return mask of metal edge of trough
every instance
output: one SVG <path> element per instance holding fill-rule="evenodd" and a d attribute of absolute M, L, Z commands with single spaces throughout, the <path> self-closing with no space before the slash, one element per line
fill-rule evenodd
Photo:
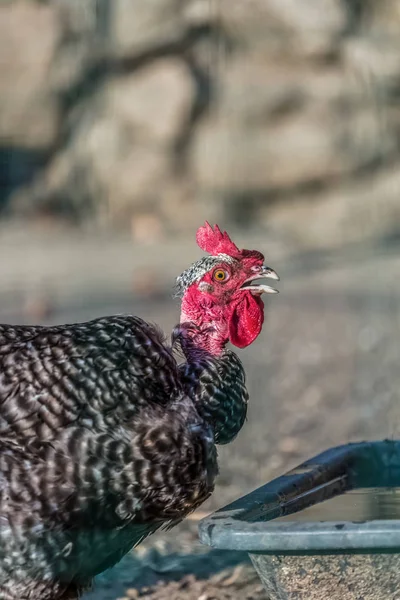
<path fill-rule="evenodd" d="M 383 469 L 394 471 L 400 482 L 400 441 L 385 440 L 370 442 L 359 442 L 336 447 L 306 461 L 299 466 L 212 514 L 198 523 L 201 543 L 217 548 L 269 554 L 302 554 L 348 552 L 366 553 L 370 552 L 391 553 L 400 550 L 400 520 L 387 520 L 356 522 L 345 521 L 321 522 L 284 522 L 274 523 L 274 517 L 267 519 L 267 513 L 272 514 L 274 510 L 279 516 L 279 506 L 284 502 L 294 502 L 304 494 L 318 492 L 321 496 L 318 501 L 323 500 L 324 488 L 338 481 L 345 481 L 345 487 L 340 488 L 334 493 L 340 493 L 350 488 L 357 476 L 357 470 L 362 469 L 367 480 L 371 472 L 371 485 L 373 485 L 373 474 Z"/>

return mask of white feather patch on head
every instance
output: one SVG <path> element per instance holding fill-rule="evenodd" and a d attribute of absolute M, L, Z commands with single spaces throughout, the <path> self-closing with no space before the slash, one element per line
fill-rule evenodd
<path fill-rule="evenodd" d="M 176 291 L 175 296 L 182 297 L 186 290 L 194 283 L 203 277 L 209 271 L 222 263 L 233 264 L 238 261 L 236 259 L 228 255 L 222 253 L 215 256 L 207 256 L 203 257 L 194 263 L 179 276 L 176 281 L 175 290 Z"/>

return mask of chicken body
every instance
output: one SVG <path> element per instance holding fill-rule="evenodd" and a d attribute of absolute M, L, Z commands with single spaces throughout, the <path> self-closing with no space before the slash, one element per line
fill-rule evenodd
<path fill-rule="evenodd" d="M 232 442 L 245 421 L 248 399 L 243 368 L 237 356 L 225 346 L 230 342 L 241 349 L 254 342 L 261 331 L 265 313 L 260 294 L 277 292 L 261 281 L 266 278 L 279 279 L 276 273 L 264 264 L 264 257 L 259 251 L 239 250 L 226 233 L 207 223 L 196 232 L 197 243 L 208 255 L 193 263 L 177 280 L 177 290 L 182 297 L 180 323 L 173 333 L 173 344 L 169 348 L 158 329 L 135 316 L 106 317 L 86 323 L 52 327 L 39 327 L 0 325 L 0 600 L 76 600 L 96 575 L 115 564 L 135 545 L 162 526 L 172 526 L 196 508 L 211 494 L 217 472 L 216 445 Z M 172 348 L 179 349 L 185 361 L 178 364 Z"/>
<path fill-rule="evenodd" d="M 134 316 L 117 316 L 98 319 L 87 323 L 56 327 L 0 326 L 0 599 L 5 600 L 73 600 L 89 585 L 94 576 L 119 561 L 126 552 L 159 527 L 176 523 L 202 503 L 212 492 L 217 471 L 215 442 L 227 443 L 236 436 L 245 419 L 247 402 L 244 373 L 239 359 L 227 349 L 218 358 L 204 350 L 193 350 L 180 343 L 187 361 L 180 365 L 156 328 Z"/>

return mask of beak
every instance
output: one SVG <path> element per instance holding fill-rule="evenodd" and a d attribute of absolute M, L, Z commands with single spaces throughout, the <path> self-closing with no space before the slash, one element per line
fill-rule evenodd
<path fill-rule="evenodd" d="M 259 280 L 266 279 L 272 279 L 278 281 L 280 280 L 279 276 L 273 269 L 269 267 L 264 265 L 259 271 L 252 276 L 247 279 L 241 287 L 242 290 L 247 290 L 251 291 L 253 295 L 260 295 L 264 293 L 273 294 L 278 293 L 278 290 L 263 283 L 258 283 Z"/>
<path fill-rule="evenodd" d="M 261 277 L 268 278 L 278 281 L 280 280 L 280 278 L 276 272 L 271 268 L 267 266 L 264 265 L 259 273 Z"/>

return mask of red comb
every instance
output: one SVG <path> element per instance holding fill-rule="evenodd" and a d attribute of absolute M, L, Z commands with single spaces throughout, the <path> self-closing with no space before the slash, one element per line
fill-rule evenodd
<path fill-rule="evenodd" d="M 220 228 L 215 224 L 214 230 L 207 221 L 205 225 L 200 227 L 197 232 L 196 237 L 197 244 L 202 250 L 211 254 L 212 255 L 223 253 L 233 257 L 241 257 L 241 252 L 231 240 L 227 232 L 221 232 Z"/>

